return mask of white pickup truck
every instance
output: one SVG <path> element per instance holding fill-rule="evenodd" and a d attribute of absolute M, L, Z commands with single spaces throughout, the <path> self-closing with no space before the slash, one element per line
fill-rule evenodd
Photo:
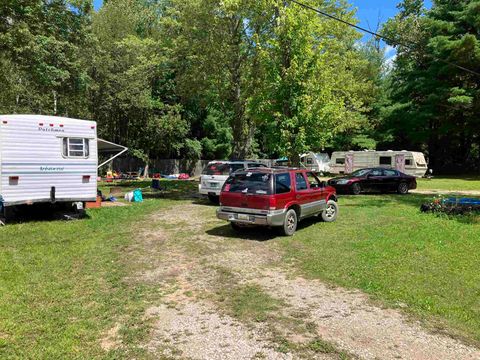
<path fill-rule="evenodd" d="M 211 202 L 218 203 L 221 190 L 225 182 L 232 173 L 238 170 L 242 170 L 250 168 L 266 167 L 266 165 L 255 161 L 243 160 L 236 160 L 234 161 L 212 161 L 208 163 L 204 170 L 200 179 L 199 189 L 199 193 L 203 195 L 207 195 Z"/>

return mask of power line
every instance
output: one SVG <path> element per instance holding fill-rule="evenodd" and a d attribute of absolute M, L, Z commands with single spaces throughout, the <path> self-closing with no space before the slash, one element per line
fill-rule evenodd
<path fill-rule="evenodd" d="M 290 0 L 290 2 L 294 3 L 304 8 L 315 12 L 321 15 L 349 26 L 361 31 L 382 39 L 392 44 L 405 47 L 411 50 L 415 51 L 415 44 L 406 44 L 367 29 L 344 20 L 328 13 L 308 5 L 295 0 Z M 475 75 L 480 76 L 480 73 L 470 69 L 441 58 L 433 56 L 431 57 L 435 60 L 437 60 L 449 65 L 470 73 Z"/>

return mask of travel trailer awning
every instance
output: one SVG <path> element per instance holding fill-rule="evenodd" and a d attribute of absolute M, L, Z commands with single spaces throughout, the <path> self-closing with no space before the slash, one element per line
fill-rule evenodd
<path fill-rule="evenodd" d="M 97 169 L 107 164 L 112 161 L 119 156 L 128 151 L 128 148 L 124 146 L 113 143 L 99 138 L 97 140 L 97 150 L 99 154 L 102 153 L 114 153 L 114 155 L 110 157 L 110 158 L 99 165 L 98 165 Z"/>

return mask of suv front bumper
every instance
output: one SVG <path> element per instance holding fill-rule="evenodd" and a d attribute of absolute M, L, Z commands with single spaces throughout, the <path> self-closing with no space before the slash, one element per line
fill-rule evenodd
<path fill-rule="evenodd" d="M 286 212 L 285 209 L 279 210 L 258 210 L 246 208 L 220 207 L 217 211 L 217 218 L 231 222 L 248 225 L 275 226 L 283 226 Z"/>

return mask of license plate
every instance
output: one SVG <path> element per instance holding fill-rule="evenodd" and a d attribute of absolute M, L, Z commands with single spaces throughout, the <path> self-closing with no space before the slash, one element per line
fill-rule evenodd
<path fill-rule="evenodd" d="M 210 183 L 210 187 L 213 188 L 217 188 L 218 187 L 218 183 Z"/>
<path fill-rule="evenodd" d="M 238 214 L 238 219 L 241 220 L 248 220 L 246 221 L 250 220 L 250 216 L 245 214 Z"/>

